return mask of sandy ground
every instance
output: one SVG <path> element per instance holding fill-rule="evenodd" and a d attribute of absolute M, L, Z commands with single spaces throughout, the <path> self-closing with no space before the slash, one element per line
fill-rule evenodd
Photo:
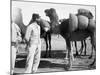
<path fill-rule="evenodd" d="M 68 61 L 66 60 L 64 60 L 66 51 L 66 46 L 65 41 L 61 36 L 57 37 L 59 36 L 52 36 L 52 42 L 51 40 L 52 46 L 52 50 L 51 54 L 52 52 L 51 56 L 53 57 L 49 58 L 43 58 L 43 57 L 45 53 L 45 43 L 43 39 L 42 40 L 42 48 L 41 55 L 41 59 L 38 71 L 37 72 L 37 73 L 50 72 L 56 72 L 61 71 L 59 72 L 64 71 L 71 71 L 84 70 L 88 70 L 95 69 L 95 67 L 89 68 L 88 65 L 93 61 L 93 57 L 92 59 L 88 59 L 89 56 L 91 52 L 91 45 L 89 40 L 85 41 L 87 42 L 87 54 L 86 56 L 76 57 L 74 59 L 72 63 L 72 67 L 68 70 L 69 69 L 66 69 Z M 17 57 L 17 59 L 15 69 L 15 71 L 13 72 L 18 73 L 23 73 L 25 70 L 25 66 L 26 56 L 24 55 L 20 56 Z M 79 41 L 78 43 L 78 48 L 79 50 L 81 45 Z M 73 47 L 73 51 L 75 54 L 75 47 Z M 26 52 L 22 51 L 20 52 L 24 53 Z M 22 58 L 18 58 L 19 57 L 24 57 Z"/>

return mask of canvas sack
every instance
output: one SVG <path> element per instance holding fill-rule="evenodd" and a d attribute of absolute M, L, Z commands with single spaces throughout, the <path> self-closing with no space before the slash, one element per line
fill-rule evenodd
<path fill-rule="evenodd" d="M 88 28 L 90 31 L 94 31 L 96 29 L 96 25 L 95 20 L 91 19 L 90 18 Z"/>
<path fill-rule="evenodd" d="M 93 15 L 89 10 L 85 9 L 78 9 L 78 15 L 83 15 L 87 17 L 89 18 L 87 19 L 93 19 Z"/>
<path fill-rule="evenodd" d="M 82 15 L 78 15 L 77 18 L 78 16 L 78 28 L 81 29 L 86 29 L 88 27 L 89 19 L 87 17 Z"/>
<path fill-rule="evenodd" d="M 70 12 L 69 17 L 69 29 L 71 32 L 76 30 L 78 27 L 78 19 L 76 15 L 75 14 L 71 14 Z"/>

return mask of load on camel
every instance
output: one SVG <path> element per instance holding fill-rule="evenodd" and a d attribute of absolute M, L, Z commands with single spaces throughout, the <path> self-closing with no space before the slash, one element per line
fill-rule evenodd
<path fill-rule="evenodd" d="M 66 43 L 66 47 L 68 50 L 68 55 L 66 51 L 66 57 L 64 58 L 68 58 L 68 63 L 67 67 L 70 68 L 72 66 L 73 52 L 71 48 L 71 41 L 82 41 L 89 37 L 91 37 L 91 43 L 94 48 L 95 51 L 96 39 L 96 31 L 95 33 L 96 29 L 95 22 L 92 18 L 93 18 L 93 16 L 90 11 L 86 12 L 88 11 L 85 11 L 85 9 L 80 9 L 78 10 L 78 14 L 75 15 L 70 13 L 69 16 L 70 17 L 59 24 L 59 19 L 55 9 L 53 8 L 49 8 L 51 9 L 46 9 L 45 11 L 46 17 L 47 15 L 50 19 L 52 32 L 53 33 L 57 34 L 58 33 L 65 39 Z M 96 58 L 94 56 L 94 60 L 90 65 L 89 63 L 89 67 L 94 65 L 95 63 Z M 84 14 L 84 15 L 81 14 L 85 13 Z M 85 15 L 86 13 L 86 17 Z"/>
<path fill-rule="evenodd" d="M 76 15 L 74 14 L 70 14 L 69 17 L 70 19 L 69 20 L 70 26 L 69 27 L 70 31 L 73 31 L 78 29 L 81 29 L 79 30 L 88 28 L 92 31 L 95 30 L 95 21 L 93 19 L 93 15 L 92 14 L 89 10 L 83 9 L 78 9 L 78 13 Z M 82 42 L 84 41 L 81 41 L 82 47 L 80 50 L 80 54 L 82 53 L 83 49 L 83 43 Z M 92 58 L 93 51 L 93 47 L 92 46 L 92 51 L 90 57 L 88 58 Z M 85 46 L 84 44 L 85 48 L 84 54 L 86 55 L 86 44 Z M 78 55 L 79 53 L 78 54 L 77 46 L 76 48 L 76 55 Z M 76 40 L 75 42 L 75 47 L 76 45 Z M 85 44 L 85 39 L 84 42 Z M 90 27 L 90 25 L 91 25 L 91 26 Z"/>
<path fill-rule="evenodd" d="M 93 20 L 93 16 L 91 12 L 85 9 L 79 9 L 77 14 L 75 15 L 76 14 L 71 14 L 70 12 L 69 17 L 69 25 L 70 23 L 69 28 L 70 31 L 75 31 L 77 29 L 81 29 L 79 30 L 84 29 L 86 29 L 87 28 L 92 31 L 95 30 L 95 21 Z"/>

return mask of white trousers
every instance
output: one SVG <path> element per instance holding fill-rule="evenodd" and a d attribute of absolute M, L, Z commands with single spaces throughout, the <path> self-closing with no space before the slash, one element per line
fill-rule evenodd
<path fill-rule="evenodd" d="M 15 65 L 16 55 L 17 49 L 13 46 L 12 45 L 11 57 L 11 73 L 13 73 Z"/>
<path fill-rule="evenodd" d="M 37 70 L 40 62 L 41 48 L 41 44 L 35 45 L 34 43 L 33 46 L 32 44 L 30 48 L 29 46 L 29 55 L 28 53 L 26 64 L 25 73 L 35 73 Z"/>

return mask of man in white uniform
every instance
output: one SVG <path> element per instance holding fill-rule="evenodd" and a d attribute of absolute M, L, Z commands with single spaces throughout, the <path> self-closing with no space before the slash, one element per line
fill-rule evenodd
<path fill-rule="evenodd" d="M 20 32 L 21 32 L 19 27 L 18 24 L 20 23 L 18 23 L 20 17 L 18 16 L 21 16 L 19 14 L 21 13 L 21 9 L 17 8 L 13 8 L 12 13 L 12 20 L 10 21 L 12 21 L 11 25 L 12 23 L 11 28 L 11 36 L 12 34 L 11 39 L 11 49 L 12 47 L 11 52 L 11 73 L 12 75 L 14 70 L 16 57 L 17 47 L 18 43 L 22 41 L 21 35 Z M 18 17 L 19 17 L 19 18 L 18 18 Z"/>
<path fill-rule="evenodd" d="M 27 26 L 26 36 L 25 34 L 25 39 L 28 44 L 28 48 L 27 49 L 29 52 L 27 57 L 26 66 L 25 73 L 35 73 L 37 70 L 40 62 L 41 48 L 40 32 L 40 27 L 37 23 L 36 20 L 36 16 L 37 18 L 38 14 L 33 14 L 32 17 L 31 23 L 30 21 L 28 28 Z"/>

